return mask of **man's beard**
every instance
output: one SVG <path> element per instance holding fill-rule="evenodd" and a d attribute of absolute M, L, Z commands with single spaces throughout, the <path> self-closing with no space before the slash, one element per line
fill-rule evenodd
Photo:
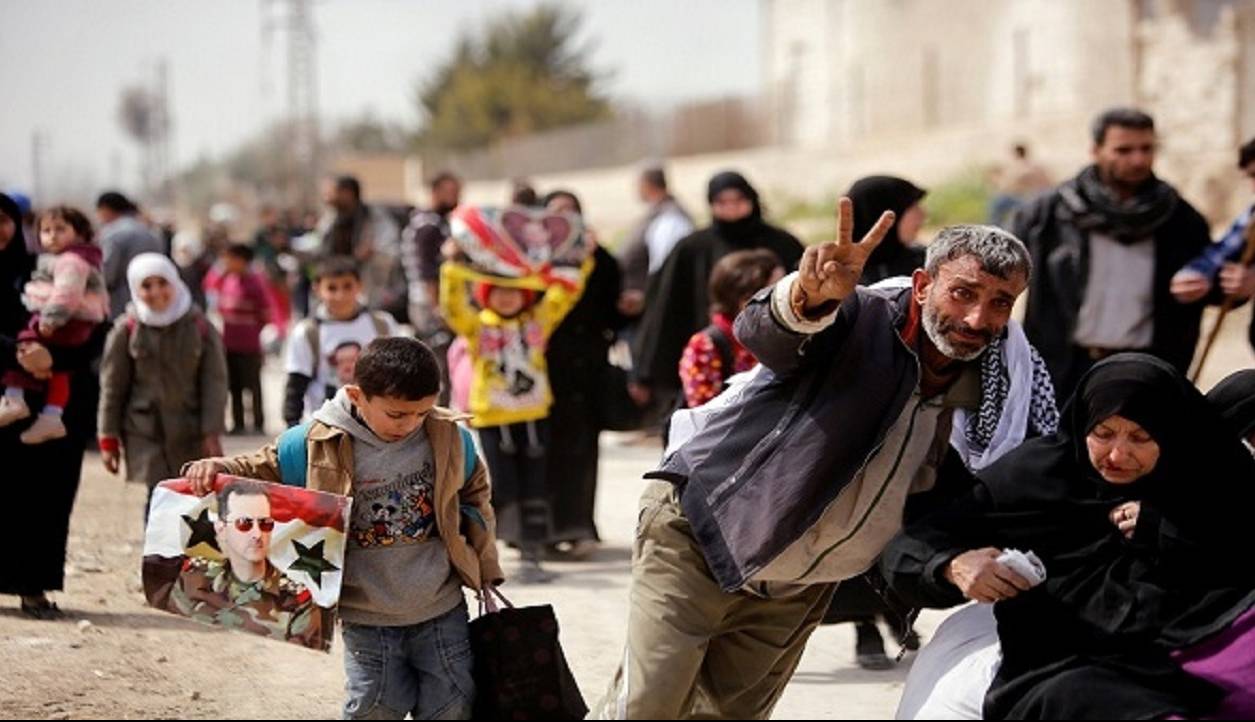
<path fill-rule="evenodd" d="M 922 325 L 929 339 L 942 354 L 953 359 L 966 362 L 974 360 L 982 354 L 993 340 L 993 334 L 987 331 L 977 331 L 961 323 L 943 322 L 937 309 L 925 303 L 922 308 Z M 953 331 L 959 331 L 984 337 L 985 341 L 976 350 L 967 350 L 958 348 L 947 338 L 947 334 Z"/>
<path fill-rule="evenodd" d="M 1112 190 L 1129 195 L 1135 195 L 1153 175 L 1153 170 L 1148 169 L 1139 176 L 1132 177 L 1128 175 L 1118 176 L 1113 169 L 1105 169 L 1100 167 L 1099 172 L 1100 180 Z"/>

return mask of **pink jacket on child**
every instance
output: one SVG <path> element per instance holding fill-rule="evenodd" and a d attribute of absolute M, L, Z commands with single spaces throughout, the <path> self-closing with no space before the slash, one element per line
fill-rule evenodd
<path fill-rule="evenodd" d="M 30 281 L 25 286 L 23 300 L 27 309 L 55 327 L 59 327 L 74 319 L 95 323 L 107 320 L 109 313 L 109 300 L 102 273 L 102 250 L 90 244 L 75 244 L 56 254 L 46 253 L 40 255 Z"/>

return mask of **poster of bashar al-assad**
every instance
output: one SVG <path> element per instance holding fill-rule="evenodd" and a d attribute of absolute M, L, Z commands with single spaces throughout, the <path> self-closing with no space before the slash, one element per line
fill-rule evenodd
<path fill-rule="evenodd" d="M 185 479 L 164 481 L 154 490 L 149 510 L 143 565 L 143 586 L 149 605 L 211 625 L 236 629 L 328 652 L 330 648 L 340 590 L 351 498 L 220 474 L 213 493 L 199 498 Z"/>

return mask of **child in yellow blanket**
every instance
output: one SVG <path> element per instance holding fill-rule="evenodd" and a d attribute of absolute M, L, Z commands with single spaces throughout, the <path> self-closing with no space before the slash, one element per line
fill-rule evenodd
<path fill-rule="evenodd" d="M 473 427 L 477 429 L 492 482 L 498 537 L 521 550 L 524 562 L 521 582 L 547 582 L 553 578 L 541 568 L 540 559 L 552 530 L 545 471 L 548 436 L 547 418 L 552 401 L 545 356 L 548 339 L 582 294 L 584 282 L 592 266 L 591 260 L 565 277 L 552 273 L 543 278 L 510 279 L 480 274 L 464 265 L 449 260 L 441 267 L 440 304 L 450 330 L 465 338 L 473 368 L 469 399 Z"/>

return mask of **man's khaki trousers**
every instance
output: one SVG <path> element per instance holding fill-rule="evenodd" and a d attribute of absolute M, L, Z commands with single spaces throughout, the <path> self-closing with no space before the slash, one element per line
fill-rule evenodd
<path fill-rule="evenodd" d="M 670 482 L 655 481 L 643 492 L 633 554 L 633 571 L 626 650 L 607 694 L 591 712 L 590 719 L 768 718 L 798 664 L 808 638 L 825 613 L 835 587 L 829 584 L 809 586 L 785 598 L 764 598 L 744 592 L 722 592 L 708 568 Z"/>

